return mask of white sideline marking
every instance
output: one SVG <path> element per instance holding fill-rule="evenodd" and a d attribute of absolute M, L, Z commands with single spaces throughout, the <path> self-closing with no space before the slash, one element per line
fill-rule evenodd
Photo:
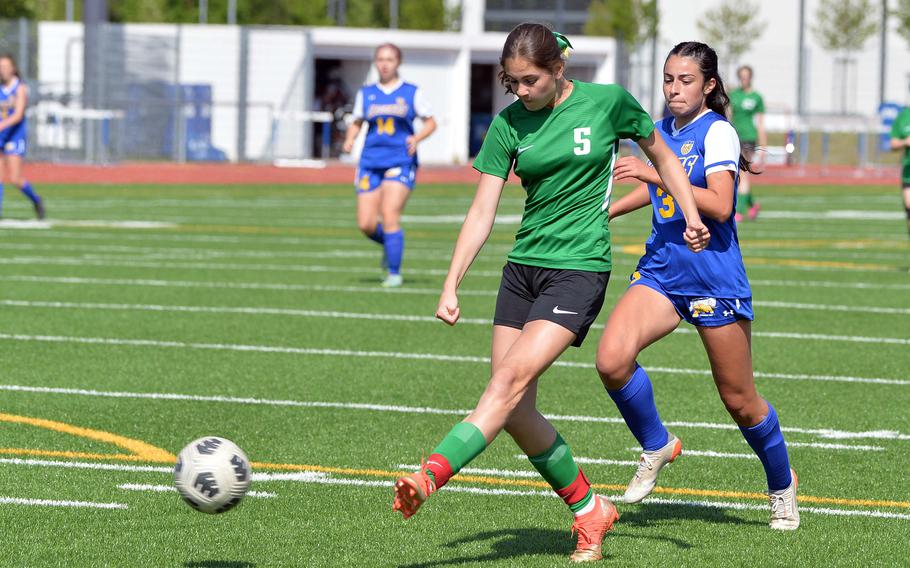
<path fill-rule="evenodd" d="M 792 447 L 801 447 L 819 449 L 858 451 L 883 451 L 886 449 L 880 446 L 860 445 L 834 444 L 830 443 L 792 442 L 787 441 L 787 446 Z"/>
<path fill-rule="evenodd" d="M 83 501 L 59 500 L 51 500 L 9 497 L 0 496 L 0 505 L 5 504 L 33 506 L 54 507 L 88 508 L 103 509 L 127 509 L 128 505 L 120 503 L 106 503 Z"/>
<path fill-rule="evenodd" d="M 910 284 L 892 284 L 872 282 L 846 282 L 830 281 L 808 280 L 803 281 L 799 280 L 752 279 L 750 279 L 750 284 L 754 286 L 801 287 L 816 287 L 841 289 L 845 288 L 854 289 L 875 289 L 898 290 L 910 290 Z"/>
<path fill-rule="evenodd" d="M 0 280 L 27 282 L 38 282 L 68 284 L 109 285 L 164 287 L 204 288 L 223 289 L 247 289 L 293 291 L 342 292 L 396 294 L 438 295 L 441 290 L 422 288 L 411 288 L 405 287 L 393 289 L 386 289 L 379 286 L 360 287 L 354 286 L 341 286 L 263 283 L 251 282 L 243 283 L 195 281 L 162 280 L 158 279 L 114 279 L 71 277 L 51 277 L 17 275 L 13 276 L 0 276 Z M 466 296 L 483 296 L 494 297 L 499 293 L 495 290 L 459 290 L 459 295 Z"/>
<path fill-rule="evenodd" d="M 0 464 L 33 466 L 44 467 L 55 467 L 81 469 L 87 469 L 136 472 L 150 472 L 173 473 L 173 467 L 155 466 L 147 466 L 120 464 L 67 461 L 9 458 L 0 458 Z"/>
<path fill-rule="evenodd" d="M 0 229 L 50 229 L 56 227 L 82 227 L 105 228 L 138 229 L 150 229 L 177 228 L 178 224 L 170 222 L 134 220 L 115 221 L 95 220 L 67 220 L 59 219 L 38 221 L 34 220 L 17 220 L 7 219 L 0 221 Z"/>
<path fill-rule="evenodd" d="M 316 310 L 258 307 L 201 306 L 145 304 L 86 303 L 38 301 L 0 300 L 0 305 L 15 307 L 59 308 L 94 310 L 128 310 L 137 311 L 268 315 L 280 315 L 302 317 L 321 317 L 335 319 L 361 319 L 365 320 L 417 322 L 439 324 L 439 320 L 435 317 L 401 314 L 379 314 Z M 910 345 L 910 339 L 882 337 L 852 336 L 787 332 L 753 331 L 752 336 L 760 337 L 884 344 Z M 461 318 L 458 323 L 474 325 L 492 325 L 492 320 L 480 318 Z M 681 334 L 696 334 L 695 330 L 685 327 L 679 327 L 674 332 Z M 604 324 L 593 324 L 591 329 L 602 329 Z"/>
<path fill-rule="evenodd" d="M 51 229 L 51 225 L 48 221 L 29 220 L 3 219 L 0 222 L 0 229 Z"/>
<path fill-rule="evenodd" d="M 346 409 L 418 414 L 465 416 L 472 411 L 461 409 L 443 409 L 427 407 L 340 402 L 282 400 L 194 395 L 167 393 L 130 392 L 13 385 L 0 385 L 0 391 L 19 392 L 29 392 L 110 398 L 125 398 L 206 402 L 293 407 Z M 861 439 L 865 438 L 897 440 L 910 440 L 910 434 L 903 434 L 898 431 L 884 430 L 859 432 L 830 429 L 814 429 L 791 427 L 782 427 L 783 431 L 813 435 L 826 439 Z M 546 418 L 552 420 L 574 422 L 589 422 L 626 425 L 622 417 L 570 416 L 546 414 Z M 665 425 L 673 427 L 683 427 L 719 430 L 738 430 L 736 424 L 675 421 L 666 421 Z"/>
<path fill-rule="evenodd" d="M 282 473 L 254 474 L 254 478 L 263 481 L 292 481 L 321 484 L 391 488 L 394 482 L 390 480 L 371 480 L 352 478 L 336 478 L 322 472 L 288 472 Z M 767 511 L 767 506 L 746 503 L 711 501 L 696 501 L 660 498 L 647 498 L 644 504 L 677 505 L 708 508 Z M 521 490 L 493 489 L 456 485 L 448 485 L 444 491 L 462 493 L 501 496 L 546 497 L 553 498 L 557 497 L 554 492 L 546 490 Z M 800 506 L 800 511 L 835 516 L 856 516 L 904 520 L 910 520 L 910 514 L 893 513 L 875 510 L 869 511 L 846 509 L 836 509 Z M 128 505 L 116 503 L 96 503 L 73 501 L 49 501 L 30 499 L 0 498 L 0 504 L 7 503 L 28 505 L 90 507 L 108 509 L 126 509 Z M 4 460 L 0 463 L 14 462 L 18 464 L 37 465 L 51 465 L 63 467 L 84 467 L 90 469 L 101 469 L 94 466 L 115 465 L 78 462 L 49 462 L 41 460 Z M 173 490 L 171 486 L 147 486 L 163 488 L 154 490 Z M 620 496 L 606 496 L 611 500 L 620 501 Z M 121 466 L 133 468 L 141 466 Z M 163 468 L 169 473 L 171 468 Z M 133 487 L 118 486 L 124 489 Z"/>
<path fill-rule="evenodd" d="M 752 304 L 761 307 L 830 311 L 855 312 L 890 314 L 910 314 L 910 308 L 867 306 L 839 305 L 773 301 L 756 301 Z"/>
<path fill-rule="evenodd" d="M 706 457 L 726 459 L 759 459 L 754 453 L 741 453 L 721 452 L 710 450 L 691 450 L 684 447 L 681 455 L 685 457 Z M 631 447 L 627 450 L 637 453 L 642 453 L 642 447 Z M 794 444 L 787 442 L 788 447 Z"/>
<path fill-rule="evenodd" d="M 833 210 L 809 212 L 810 211 L 791 211 L 775 210 L 760 213 L 763 218 L 774 219 L 826 220 L 856 220 L 860 221 L 873 220 L 892 220 L 903 219 L 904 215 L 897 211 L 853 210 Z"/>
<path fill-rule="evenodd" d="M 639 461 L 633 460 L 620 460 L 600 458 L 592 458 L 575 456 L 575 460 L 577 463 L 597 465 L 624 466 L 637 466 Z M 514 457 L 518 459 L 527 460 L 527 456 L 520 454 L 516 454 Z"/>
<path fill-rule="evenodd" d="M 141 484 L 129 483 L 117 485 L 119 489 L 135 491 L 158 492 L 177 492 L 176 487 L 169 485 Z M 255 491 L 249 491 L 244 495 L 259 498 L 273 498 L 277 496 L 277 494 L 271 492 Z"/>
<path fill-rule="evenodd" d="M 386 358 L 429 361 L 442 361 L 466 363 L 489 363 L 489 358 L 476 356 L 376 351 L 362 351 L 322 348 L 303 348 L 279 346 L 233 344 L 220 344 L 134 339 L 12 334 L 0 333 L 0 340 L 87 344 L 121 346 L 173 348 L 306 355 L 375 358 Z M 778 373 L 756 371 L 753 376 L 760 378 L 795 380 L 900 385 L 910 385 L 910 380 L 845 376 Z M 704 376 L 711 376 L 711 371 L 702 369 L 671 368 L 649 365 L 647 370 L 659 373 Z M 552 365 L 560 367 L 592 369 L 593 364 L 577 361 L 557 361 Z"/>
<path fill-rule="evenodd" d="M 148 279 L 117 279 L 70 277 L 51 277 L 16 275 L 1 276 L 2 280 L 26 282 L 40 282 L 70 284 L 124 285 L 131 286 L 210 288 L 243 289 L 256 289 L 336 292 L 413 294 L 438 296 L 441 290 L 434 288 L 397 288 L 392 291 L 376 286 L 342 286 L 254 283 L 237 283 Z M 824 311 L 834 311 L 887 314 L 910 314 L 910 308 L 871 306 L 862 306 L 798 303 L 771 301 L 755 301 L 754 305 L 762 307 Z M 498 290 L 462 290 L 457 293 L 463 296 L 497 296 Z"/>

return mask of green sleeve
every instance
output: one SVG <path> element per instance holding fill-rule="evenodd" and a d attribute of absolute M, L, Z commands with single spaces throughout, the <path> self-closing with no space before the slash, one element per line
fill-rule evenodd
<path fill-rule="evenodd" d="M 910 116 L 910 112 L 906 109 L 900 112 L 892 124 L 891 132 L 890 133 L 890 137 L 896 139 L 902 138 L 902 132 L 904 124 Z"/>
<path fill-rule="evenodd" d="M 756 93 L 757 101 L 757 103 L 754 112 L 756 114 L 765 112 L 765 108 L 763 98 L 760 94 Z"/>
<path fill-rule="evenodd" d="M 650 116 L 630 93 L 620 86 L 615 86 L 616 98 L 610 113 L 611 121 L 616 133 L 619 138 L 637 140 L 650 136 L 654 129 L 654 122 Z"/>
<path fill-rule="evenodd" d="M 482 173 L 490 174 L 507 180 L 515 157 L 515 149 L 514 136 L 511 128 L 501 112 L 494 119 L 487 132 L 480 150 L 473 164 L 473 168 Z"/>

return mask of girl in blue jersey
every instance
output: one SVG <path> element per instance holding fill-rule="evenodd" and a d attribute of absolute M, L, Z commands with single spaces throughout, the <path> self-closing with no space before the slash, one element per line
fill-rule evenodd
<path fill-rule="evenodd" d="M 414 184 L 418 164 L 417 145 L 432 134 L 437 127 L 432 112 L 418 87 L 399 78 L 398 69 L 401 62 L 401 50 L 393 44 L 382 44 L 375 50 L 374 63 L 379 75 L 379 83 L 362 87 L 358 92 L 353 110 L 354 120 L 346 135 L 343 151 L 349 154 L 364 122 L 369 125 L 355 180 L 358 199 L 357 218 L 360 229 L 367 237 L 384 246 L 383 263 L 388 272 L 382 286 L 397 287 L 402 285 L 401 266 L 404 247 L 404 233 L 400 225 L 400 218 Z M 423 120 L 422 130 L 415 133 L 414 120 L 417 116 Z"/>
<path fill-rule="evenodd" d="M 771 506 L 771 528 L 786 530 L 798 528 L 799 520 L 796 499 L 796 477 L 790 467 L 786 446 L 774 408 L 759 396 L 754 385 L 751 350 L 752 301 L 733 217 L 740 170 L 749 170 L 750 163 L 742 157 L 738 135 L 724 116 L 728 100 L 718 71 L 716 54 L 709 46 L 696 42 L 684 42 L 672 49 L 665 63 L 663 91 L 672 115 L 656 123 L 657 130 L 678 156 L 690 179 L 702 220 L 712 236 L 709 246 L 699 254 L 690 253 L 680 237 L 685 222 L 674 199 L 666 193 L 654 169 L 633 157 L 620 158 L 615 169 L 616 179 L 637 180 L 643 184 L 611 206 L 611 219 L 652 204 L 653 230 L 629 287 L 612 312 L 599 345 L 596 365 L 602 380 L 633 434 L 643 448 L 637 472 L 625 492 L 625 502 L 639 502 L 653 490 L 659 470 L 681 452 L 681 442 L 666 430 L 659 417 L 647 373 L 635 360 L 642 349 L 671 333 L 683 319 L 696 327 L 707 352 L 717 389 L 727 409 L 765 468 Z"/>
<path fill-rule="evenodd" d="M 34 191 L 32 187 L 22 176 L 22 161 L 26 153 L 26 120 L 25 111 L 28 100 L 28 88 L 21 80 L 15 61 L 10 54 L 0 55 L 0 216 L 2 216 L 2 206 L 4 170 L 9 171 L 9 179 L 32 203 L 38 218 L 43 219 L 45 214 L 42 200 Z"/>

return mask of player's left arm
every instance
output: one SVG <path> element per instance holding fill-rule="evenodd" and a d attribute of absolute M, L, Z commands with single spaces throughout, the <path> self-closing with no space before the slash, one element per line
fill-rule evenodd
<path fill-rule="evenodd" d="M 408 154 L 413 155 L 416 153 L 417 145 L 432 134 L 437 129 L 437 124 L 433 115 L 432 108 L 426 99 L 422 90 L 419 87 L 414 94 L 414 109 L 418 117 L 422 119 L 422 126 L 419 132 L 407 138 Z"/>
<path fill-rule="evenodd" d="M 768 144 L 764 118 L 765 110 L 763 100 L 760 99 L 758 111 L 755 115 L 755 120 L 758 137 L 758 148 L 755 154 L 756 160 L 760 163 L 764 163 L 764 156 L 767 151 L 767 144 Z"/>
<path fill-rule="evenodd" d="M 733 208 L 734 180 L 734 172 L 729 170 L 723 170 L 712 173 L 707 176 L 707 188 L 693 187 L 693 192 L 699 212 L 703 215 L 721 223 L 725 223 L 732 213 Z"/>
<path fill-rule="evenodd" d="M 736 173 L 740 163 L 741 148 L 738 135 L 730 122 L 718 121 L 712 124 L 705 135 L 704 144 L 704 164 L 707 188 L 694 188 L 693 192 L 700 213 L 720 223 L 725 223 L 733 212 Z"/>
<path fill-rule="evenodd" d="M 407 138 L 408 151 L 409 155 L 414 155 L 417 149 L 417 145 L 432 134 L 437 129 L 437 124 L 434 117 L 430 116 L 422 119 L 422 127 L 419 132 Z"/>
<path fill-rule="evenodd" d="M 0 121 L 0 130 L 4 130 L 20 123 L 24 118 L 28 97 L 27 86 L 21 83 L 16 92 L 16 95 L 13 107 L 13 113 L 9 116 Z"/>

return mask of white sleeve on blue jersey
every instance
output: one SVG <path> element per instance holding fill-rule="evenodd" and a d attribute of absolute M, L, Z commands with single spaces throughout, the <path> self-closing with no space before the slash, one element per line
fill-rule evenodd
<path fill-rule="evenodd" d="M 355 120 L 364 120 L 363 103 L 363 90 L 359 88 L 356 94 L 352 114 Z"/>
<path fill-rule="evenodd" d="M 416 88 L 414 96 L 414 110 L 416 115 L 421 118 L 428 118 L 433 116 L 432 107 L 426 99 L 421 88 Z"/>
<path fill-rule="evenodd" d="M 722 120 L 716 120 L 709 128 L 704 140 L 705 154 L 704 158 L 705 176 L 720 171 L 737 171 L 740 154 L 740 142 L 735 130 L 729 122 Z"/>

